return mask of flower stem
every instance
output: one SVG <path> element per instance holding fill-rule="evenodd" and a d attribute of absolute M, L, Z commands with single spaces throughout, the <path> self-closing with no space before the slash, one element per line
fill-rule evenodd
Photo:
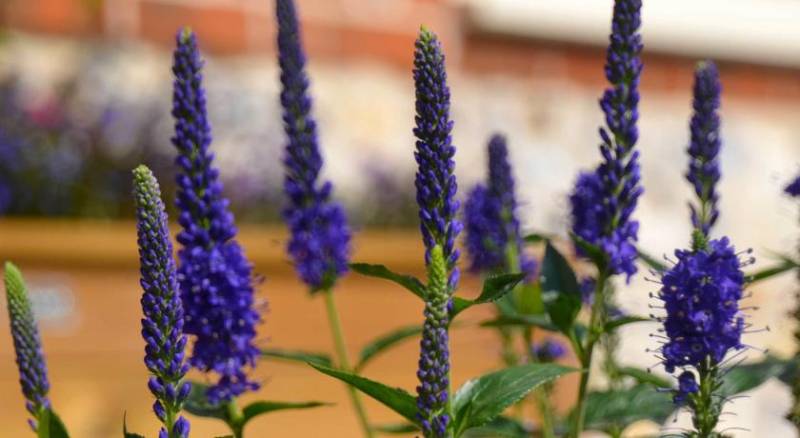
<path fill-rule="evenodd" d="M 331 331 L 333 338 L 338 359 L 338 364 L 340 368 L 346 371 L 351 371 L 348 355 L 344 339 L 343 332 L 338 310 L 335 301 L 333 293 L 331 289 L 325 289 L 322 294 L 325 296 L 326 308 Z M 352 386 L 347 385 L 353 407 L 355 410 L 363 431 L 365 437 L 372 438 L 374 435 L 370 425 L 359 393 Z"/>
<path fill-rule="evenodd" d="M 584 427 L 586 408 L 586 401 L 594 347 L 602 334 L 602 329 L 601 325 L 603 309 L 605 301 L 603 295 L 604 290 L 608 279 L 608 274 L 605 269 L 600 269 L 596 283 L 596 289 L 591 311 L 589 329 L 587 334 L 585 347 L 579 357 L 583 371 L 581 375 L 578 398 L 576 408 L 576 414 L 571 436 L 574 438 L 578 438 Z"/>
<path fill-rule="evenodd" d="M 542 438 L 555 438 L 552 406 L 550 402 L 550 387 L 548 383 L 534 390 L 534 395 L 539 412 L 542 416 L 541 420 L 542 424 L 541 428 Z M 528 356 L 531 363 L 537 362 L 531 347 L 533 342 L 533 329 L 527 326 L 524 330 L 523 335 L 526 351 L 528 351 Z"/>
<path fill-rule="evenodd" d="M 719 436 L 714 430 L 718 422 L 720 410 L 719 403 L 716 403 L 714 397 L 714 389 L 719 386 L 718 377 L 718 367 L 713 364 L 709 357 L 698 367 L 699 381 L 699 392 L 692 397 L 691 402 L 693 414 L 693 424 L 697 433 L 697 438 L 715 438 Z"/>
<path fill-rule="evenodd" d="M 234 438 L 242 438 L 244 425 L 243 426 L 244 419 L 242 411 L 238 407 L 234 398 L 231 401 L 227 403 L 227 423 L 230 428 Z"/>

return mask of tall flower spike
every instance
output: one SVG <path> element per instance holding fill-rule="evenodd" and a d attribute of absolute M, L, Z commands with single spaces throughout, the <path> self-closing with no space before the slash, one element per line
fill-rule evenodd
<path fill-rule="evenodd" d="M 507 272 L 515 272 L 519 270 L 533 274 L 536 266 L 535 260 L 526 256 L 522 251 L 522 241 L 519 221 L 516 214 L 516 206 L 515 185 L 508 157 L 508 151 L 505 137 L 495 133 L 488 142 L 489 169 L 487 186 L 479 184 L 469 192 L 464 206 L 465 246 L 471 259 L 470 270 L 476 272 L 489 272 L 502 269 Z M 508 259 L 511 253 L 516 260 Z"/>
<path fill-rule="evenodd" d="M 458 282 L 458 270 L 455 265 L 460 253 L 454 247 L 461 225 L 456 218 L 459 203 L 455 199 L 457 187 L 454 172 L 454 149 L 450 135 L 453 124 L 449 117 L 449 89 L 446 82 L 445 61 L 440 42 L 434 34 L 423 27 L 415 45 L 414 69 L 413 74 L 416 92 L 416 127 L 413 132 L 417 138 L 415 156 L 418 166 L 415 183 L 420 210 L 421 230 L 426 248 L 426 261 L 428 268 L 428 281 L 418 374 L 417 401 L 419 418 L 425 438 L 443 438 L 449 436 L 451 427 L 449 396 L 449 342 L 448 327 L 452 293 Z"/>
<path fill-rule="evenodd" d="M 725 399 L 716 393 L 722 375 L 720 367 L 729 352 L 744 349 L 741 339 L 745 326 L 744 318 L 738 303 L 742 299 L 745 280 L 742 266 L 753 262 L 752 258 L 741 260 L 728 239 L 723 238 L 706 242 L 692 250 L 676 250 L 677 263 L 663 274 L 658 298 L 664 303 L 666 316 L 661 319 L 666 340 L 660 350 L 666 372 L 673 373 L 680 369 L 679 384 L 674 397 L 676 404 L 688 406 L 693 413 L 694 425 L 700 437 L 711 436 L 717 424 Z"/>
<path fill-rule="evenodd" d="M 277 0 L 278 38 L 278 49 L 282 88 L 281 97 L 284 126 L 288 141 L 285 149 L 284 162 L 286 171 L 284 188 L 289 201 L 282 214 L 289 227 L 291 235 L 288 251 L 302 280 L 311 288 L 312 292 L 331 288 L 339 277 L 346 272 L 350 251 L 350 233 L 345 214 L 341 206 L 331 200 L 332 186 L 330 182 L 320 182 L 320 172 L 323 163 L 318 144 L 316 124 L 311 115 L 312 102 L 308 92 L 309 81 L 305 72 L 306 59 L 301 42 L 296 10 L 292 0 Z"/>
<path fill-rule="evenodd" d="M 504 248 L 506 253 L 510 252 L 516 255 L 519 266 L 507 266 L 506 270 L 511 272 L 519 270 L 526 273 L 533 274 L 537 265 L 534 259 L 526 256 L 523 250 L 522 238 L 520 230 L 520 224 L 517 214 L 517 204 L 515 186 L 506 140 L 504 136 L 496 134 L 491 137 L 488 145 L 489 157 L 489 189 L 495 198 L 499 200 L 500 207 L 498 211 L 502 225 L 505 243 Z"/>
<path fill-rule="evenodd" d="M 615 0 L 612 27 L 605 69 L 606 77 L 612 86 L 604 92 L 600 105 L 605 115 L 606 127 L 599 130 L 601 141 L 600 150 L 603 160 L 593 173 L 581 173 L 570 197 L 573 234 L 598 247 L 607 255 L 609 272 L 613 274 L 625 273 L 628 279 L 637 271 L 635 264 L 638 222 L 631 218 L 642 190 L 640 184 L 639 152 L 634 149 L 639 136 L 637 127 L 639 94 L 638 88 L 642 67 L 640 56 L 642 45 L 639 33 L 641 0 Z"/>
<path fill-rule="evenodd" d="M 719 215 L 718 205 L 719 196 L 716 186 L 721 176 L 718 155 L 721 147 L 719 110 L 721 89 L 718 71 L 714 63 L 709 61 L 699 63 L 695 72 L 694 95 L 693 105 L 694 111 L 690 124 L 691 140 L 688 150 L 690 157 L 687 179 L 692 185 L 699 201 L 698 205 L 690 203 L 692 225 L 707 237 L 711 228 L 717 220 Z"/>
<path fill-rule="evenodd" d="M 260 351 L 253 344 L 256 333 L 255 327 L 260 321 L 259 313 L 254 309 L 254 293 L 252 267 L 235 238 L 237 231 L 219 180 L 219 170 L 213 166 L 213 154 L 209 151 L 211 131 L 207 118 L 205 93 L 202 84 L 202 63 L 194 33 L 185 28 L 177 34 L 173 65 L 174 85 L 172 114 L 175 120 L 175 136 L 171 139 L 178 152 L 175 162 L 178 169 L 176 181 L 178 188 L 176 204 L 180 213 L 179 220 L 183 230 L 176 237 L 181 246 L 178 253 L 179 263 L 177 276 L 185 315 L 184 333 L 195 336 L 190 364 L 203 372 L 215 372 L 220 378 L 208 389 L 207 396 L 212 403 L 229 400 L 249 390 L 257 390 L 258 384 L 249 380 L 245 371 L 246 367 L 254 367 Z"/>
<path fill-rule="evenodd" d="M 465 239 L 464 245 L 470 258 L 470 272 L 492 272 L 503 268 L 505 264 L 504 250 L 505 242 L 502 224 L 499 220 L 500 205 L 497 198 L 492 195 L 485 185 L 477 184 L 468 194 L 463 208 Z"/>
<path fill-rule="evenodd" d="M 178 288 L 167 219 L 158 184 L 151 171 L 146 166 L 139 166 L 133 172 L 141 279 L 140 283 L 143 290 L 141 302 L 144 317 L 142 321 L 142 335 L 145 341 L 145 364 L 151 376 L 147 385 L 156 399 L 152 409 L 163 424 L 158 438 L 186 438 L 189 433 L 189 422 L 180 413 L 182 406 L 189 394 L 191 384 L 182 381 L 189 367 L 185 360 L 186 337 L 183 333 L 184 314 Z"/>
<path fill-rule="evenodd" d="M 24 280 L 21 273 L 14 264 L 6 262 L 5 267 L 5 285 L 10 327 L 19 373 L 19 380 L 26 403 L 26 408 L 33 417 L 29 422 L 33 430 L 37 430 L 39 419 L 46 409 L 50 407 L 50 402 L 48 398 L 49 384 L 45 360 L 42 350 L 38 329 L 33 315 Z"/>
<path fill-rule="evenodd" d="M 417 136 L 415 157 L 418 167 L 415 180 L 419 208 L 420 226 L 426 248 L 426 262 L 430 261 L 431 252 L 434 246 L 441 246 L 447 265 L 451 289 L 457 284 L 459 274 L 456 265 L 459 255 L 459 250 L 455 248 L 455 241 L 462 227 L 456 216 L 459 204 L 456 198 L 457 186 L 454 170 L 455 164 L 454 160 L 455 148 L 452 144 L 451 132 L 453 125 L 449 115 L 450 95 L 445 68 L 445 61 L 440 42 L 434 34 L 423 28 L 416 43 L 413 75 L 415 83 L 416 97 L 416 126 L 413 133 Z"/>

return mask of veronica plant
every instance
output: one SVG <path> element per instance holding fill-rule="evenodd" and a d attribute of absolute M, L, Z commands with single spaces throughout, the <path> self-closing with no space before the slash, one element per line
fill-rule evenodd
<path fill-rule="evenodd" d="M 141 299 L 143 315 L 142 324 L 142 335 L 146 344 L 144 362 L 150 374 L 148 387 L 156 400 L 153 406 L 154 412 L 163 425 L 159 432 L 159 438 L 184 438 L 189 436 L 190 424 L 180 413 L 191 389 L 191 384 L 183 380 L 189 366 L 185 359 L 185 349 L 188 338 L 183 334 L 184 316 L 177 280 L 175 265 L 167 220 L 158 183 L 150 170 L 144 166 L 138 166 L 133 172 L 141 279 L 140 283 L 144 292 Z"/>
<path fill-rule="evenodd" d="M 302 44 L 298 19 L 293 0 L 279 0 L 275 3 L 278 26 L 278 57 L 282 89 L 280 99 L 283 110 L 284 127 L 288 140 L 285 150 L 284 161 L 285 172 L 284 187 L 288 202 L 282 214 L 291 234 L 287 249 L 299 276 L 309 287 L 312 294 L 321 291 L 325 298 L 328 317 L 338 357 L 338 365 L 345 370 L 352 370 L 333 293 L 336 281 L 347 271 L 351 235 L 344 211 L 339 204 L 331 200 L 332 183 L 319 180 L 323 162 L 318 143 L 316 124 L 311 114 L 312 101 L 308 91 L 309 82 L 305 69 L 306 59 Z M 348 387 L 353 405 L 365 436 L 372 437 L 373 433 L 359 394 L 353 389 Z"/>
<path fill-rule="evenodd" d="M 577 410 L 573 427 L 573 436 L 577 437 L 584 426 L 585 403 L 594 347 L 602 335 L 606 317 L 606 301 L 605 293 L 610 276 L 624 273 L 628 280 L 636 273 L 635 261 L 637 256 L 635 244 L 639 223 L 631 218 L 642 190 L 640 184 L 639 153 L 635 148 L 638 138 L 638 88 L 642 67 L 640 56 L 642 45 L 639 33 L 641 0 L 615 0 L 610 39 L 606 60 L 605 73 L 611 87 L 606 90 L 600 102 L 607 125 L 599 130 L 601 140 L 600 151 L 603 159 L 594 171 L 581 173 L 570 196 L 573 237 L 579 254 L 592 258 L 597 268 L 596 287 L 587 336 L 577 352 L 583 368 L 587 370 L 581 377 Z"/>
<path fill-rule="evenodd" d="M 176 181 L 178 189 L 176 200 L 182 230 L 176 238 L 179 243 L 177 276 L 185 315 L 184 332 L 194 337 L 189 363 L 202 372 L 217 374 L 216 382 L 207 387 L 201 386 L 210 405 L 227 404 L 226 420 L 237 437 L 242 435 L 243 417 L 235 402 L 235 398 L 246 392 L 257 390 L 260 385 L 247 376 L 247 368 L 253 368 L 259 355 L 254 340 L 260 317 L 254 306 L 254 291 L 252 267 L 235 238 L 237 231 L 226 200 L 222 194 L 223 188 L 209 148 L 212 138 L 206 110 L 206 98 L 202 83 L 202 64 L 195 34 L 187 28 L 178 32 L 173 64 L 174 81 L 172 114 L 175 120 L 175 134 L 172 141 L 178 152 L 175 162 L 178 169 Z M 192 412 L 198 412 L 194 398 L 188 408 Z"/>
<path fill-rule="evenodd" d="M 45 359 L 37 326 L 28 295 L 27 288 L 22 275 L 18 268 L 8 261 L 5 265 L 4 280 L 10 328 L 19 374 L 19 380 L 22 392 L 26 400 L 25 407 L 32 417 L 28 422 L 33 431 L 40 437 L 54 438 L 67 437 L 67 432 L 58 416 L 53 410 L 48 395 L 50 387 Z"/>
<path fill-rule="evenodd" d="M 381 265 L 358 263 L 351 264 L 352 269 L 362 274 L 390 280 L 402 286 L 424 301 L 424 319 L 417 375 L 419 381 L 416 397 L 403 390 L 390 387 L 354 374 L 317 364 L 312 365 L 322 372 L 346 382 L 379 401 L 405 418 L 408 424 L 402 426 L 403 430 L 420 430 L 425 438 L 448 438 L 462 436 L 467 430 L 480 428 L 484 431 L 497 432 L 488 423 L 497 418 L 503 411 L 540 385 L 571 370 L 554 364 L 531 364 L 512 367 L 471 380 L 455 391 L 451 392 L 449 342 L 449 329 L 456 316 L 473 305 L 494 301 L 512 290 L 526 275 L 521 273 L 503 274 L 487 278 L 482 291 L 476 299 L 466 299 L 453 295 L 459 281 L 458 250 L 454 245 L 462 226 L 457 218 L 458 208 L 454 155 L 456 150 L 451 139 L 452 122 L 449 115 L 450 97 L 442 46 L 435 34 L 423 27 L 415 44 L 413 77 L 416 89 L 415 159 L 418 165 L 415 181 L 422 239 L 425 247 L 426 283 L 410 275 L 398 274 Z"/>
<path fill-rule="evenodd" d="M 718 113 L 721 89 L 717 70 L 712 62 L 699 63 L 695 76 L 694 99 L 694 113 L 690 122 L 691 142 L 688 151 L 690 158 L 687 180 L 694 186 L 699 206 L 692 205 L 691 216 L 694 229 L 691 249 L 675 251 L 676 263 L 662 275 L 660 289 L 657 296 L 664 304 L 665 316 L 659 319 L 663 324 L 664 341 L 659 351 L 666 371 L 670 373 L 680 372 L 673 400 L 678 405 L 687 407 L 692 413 L 694 430 L 686 436 L 705 438 L 723 436 L 715 431 L 725 398 L 719 391 L 722 383 L 724 361 L 730 352 L 745 349 L 740 337 L 746 328 L 740 303 L 746 279 L 741 266 L 754 262 L 751 257 L 742 260 L 727 237 L 710 240 L 709 233 L 718 216 L 716 186 L 720 176 L 718 157 L 721 143 L 719 131 L 720 123 Z"/>

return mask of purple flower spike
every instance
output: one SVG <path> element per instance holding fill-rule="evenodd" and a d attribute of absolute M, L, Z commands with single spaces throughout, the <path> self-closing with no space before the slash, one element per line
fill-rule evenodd
<path fill-rule="evenodd" d="M 489 165 L 488 186 L 478 185 L 469 193 L 464 207 L 465 235 L 465 246 L 471 258 L 470 270 L 474 272 L 490 272 L 500 270 L 511 272 L 519 269 L 533 276 L 536 270 L 536 262 L 522 251 L 522 240 L 519 221 L 516 213 L 517 203 L 515 193 L 515 184 L 509 159 L 506 141 L 503 136 L 496 134 L 491 137 L 488 145 Z M 520 266 L 507 266 L 507 251 L 510 245 L 515 245 L 514 249 L 520 258 Z"/>
<path fill-rule="evenodd" d="M 741 337 L 745 324 L 739 305 L 742 298 L 745 279 L 742 269 L 743 264 L 753 263 L 751 258 L 742 262 L 727 238 L 709 241 L 707 246 L 694 251 L 676 250 L 677 263 L 662 276 L 662 287 L 657 296 L 662 301 L 667 315 L 661 319 L 667 340 L 660 350 L 666 371 L 672 373 L 678 368 L 692 367 L 698 370 L 711 369 L 719 365 L 730 351 L 742 349 Z"/>
<path fill-rule="evenodd" d="M 428 270 L 428 282 L 418 372 L 417 402 L 418 416 L 425 438 L 445 438 L 452 435 L 449 395 L 449 338 L 448 331 L 452 294 L 460 276 L 456 263 L 460 253 L 454 246 L 461 226 L 456 217 L 459 204 L 455 198 L 457 187 L 454 171 L 454 159 L 455 149 L 451 142 L 450 132 L 453 124 L 449 117 L 449 89 L 447 85 L 443 51 L 437 37 L 423 27 L 415 44 L 413 76 L 416 92 L 416 127 L 413 132 L 417 138 L 415 157 L 419 167 L 416 176 L 417 199 L 420 209 L 421 230 L 426 248 L 426 262 Z"/>
<path fill-rule="evenodd" d="M 189 428 L 188 421 L 179 415 L 182 406 L 188 396 L 189 382 L 181 382 L 189 368 L 185 360 L 186 337 L 183 333 L 184 315 L 179 292 L 167 219 L 158 184 L 151 171 L 146 166 L 139 166 L 134 171 L 134 198 L 136 210 L 141 279 L 140 283 L 144 292 L 141 299 L 143 313 L 142 334 L 146 344 L 144 362 L 151 376 L 147 386 L 156 398 L 153 410 L 164 425 L 159 434 L 175 438 L 184 438 L 188 436 Z"/>
<path fill-rule="evenodd" d="M 282 213 L 291 233 L 288 250 L 300 278 L 311 288 L 312 292 L 332 288 L 338 278 L 347 271 L 350 254 L 350 232 L 344 210 L 339 203 L 331 201 L 332 186 L 330 182 L 320 182 L 320 173 L 323 163 L 318 144 L 316 124 L 311 115 L 312 102 L 308 92 L 309 81 L 305 71 L 306 59 L 301 42 L 299 25 L 293 0 L 278 0 L 276 10 L 278 22 L 278 49 L 282 88 L 281 101 L 285 131 L 288 138 L 284 158 L 286 172 L 284 188 L 289 202 Z"/>
<path fill-rule="evenodd" d="M 642 190 L 640 183 L 639 152 L 634 149 L 639 136 L 637 127 L 639 94 L 638 88 L 642 67 L 640 56 L 642 45 L 639 33 L 641 0 L 617 0 L 615 4 L 605 72 L 611 87 L 606 90 L 599 104 L 605 115 L 606 127 L 599 130 L 601 141 L 600 150 L 603 160 L 594 171 L 581 173 L 570 196 L 572 227 L 573 233 L 587 242 L 600 248 L 606 255 L 609 272 L 613 274 L 626 274 L 628 281 L 637 272 L 635 264 L 636 254 L 635 242 L 638 234 L 638 222 L 631 218 Z"/>
<path fill-rule="evenodd" d="M 500 205 L 497 198 L 492 195 L 485 185 L 479 183 L 469 192 L 464 205 L 464 212 L 465 236 L 464 245 L 470 257 L 470 272 L 490 272 L 501 269 L 505 266 L 505 240 L 502 225 L 499 221 Z"/>
<path fill-rule="evenodd" d="M 686 178 L 692 185 L 699 200 L 699 205 L 690 204 L 692 222 L 695 228 L 699 230 L 706 236 L 719 217 L 718 203 L 719 197 L 716 187 L 721 176 L 719 158 L 719 153 L 721 145 L 720 132 L 720 119 L 718 113 L 720 102 L 721 87 L 718 71 L 713 62 L 707 61 L 699 64 L 695 73 L 694 96 L 693 104 L 694 112 L 690 122 L 691 140 L 688 150 L 690 156 L 689 169 Z"/>
<path fill-rule="evenodd" d="M 19 374 L 19 380 L 26 403 L 26 408 L 33 418 L 28 421 L 35 432 L 37 430 L 39 418 L 50 405 L 48 396 L 49 388 L 48 373 L 38 330 L 22 275 L 16 266 L 7 262 L 5 266 L 5 274 L 4 278 L 10 326 Z"/>
<path fill-rule="evenodd" d="M 452 144 L 451 132 L 453 123 L 449 116 L 450 102 L 450 95 L 445 68 L 445 58 L 439 41 L 435 35 L 423 28 L 416 43 L 413 72 L 416 94 L 416 126 L 413 133 L 417 137 L 415 157 L 418 167 L 415 180 L 419 208 L 420 226 L 426 248 L 426 262 L 430 262 L 430 254 L 433 247 L 437 245 L 441 246 L 447 262 L 451 289 L 457 284 L 459 273 L 456 263 L 459 257 L 459 250 L 455 248 L 456 239 L 462 227 L 456 215 L 460 203 L 456 199 L 457 185 L 454 173 L 455 163 L 454 159 L 455 148 Z"/>
<path fill-rule="evenodd" d="M 202 65 L 195 34 L 188 30 L 178 32 L 173 69 L 175 75 L 172 114 L 175 120 L 175 134 L 172 141 L 178 152 L 175 162 L 178 168 L 176 205 L 180 213 L 179 220 L 183 230 L 176 237 L 181 246 L 178 253 L 179 263 L 177 275 L 185 315 L 184 333 L 195 336 L 191 357 L 188 362 L 199 371 L 216 373 L 219 377 L 208 389 L 207 396 L 212 403 L 229 400 L 249 390 L 257 390 L 258 384 L 248 379 L 244 368 L 254 367 L 260 351 L 253 345 L 260 316 L 254 308 L 254 293 L 252 267 L 235 238 L 237 231 L 219 180 L 219 170 L 213 166 L 213 155 L 210 151 L 211 129 L 207 119 L 205 91 L 202 86 Z"/>

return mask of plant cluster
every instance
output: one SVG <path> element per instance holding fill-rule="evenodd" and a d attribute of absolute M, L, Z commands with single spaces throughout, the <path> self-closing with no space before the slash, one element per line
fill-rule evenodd
<path fill-rule="evenodd" d="M 641 0 L 615 0 L 605 72 L 609 85 L 599 101 L 606 125 L 600 128 L 599 163 L 578 175 L 570 195 L 570 247 L 550 236 L 521 233 L 512 163 L 505 138 L 497 133 L 488 140 L 487 179 L 470 190 L 462 210 L 459 200 L 450 103 L 444 48 L 435 33 L 422 27 L 414 47 L 416 197 L 427 278 L 419 279 L 370 263 L 351 263 L 351 232 L 344 208 L 333 199 L 333 184 L 321 176 L 323 161 L 297 13 L 293 0 L 276 0 L 278 58 L 286 142 L 283 156 L 285 201 L 282 215 L 290 236 L 285 250 L 312 297 L 324 297 L 336 358 L 317 353 L 257 348 L 254 342 L 264 303 L 256 298 L 257 283 L 252 266 L 236 239 L 237 232 L 214 158 L 197 36 L 187 28 L 177 32 L 173 66 L 173 104 L 178 248 L 175 260 L 165 207 L 154 172 L 142 165 L 132 171 L 141 273 L 141 327 L 154 414 L 162 424 L 159 438 L 190 437 L 192 417 L 216 418 L 226 423 L 233 438 L 243 437 L 246 424 L 259 415 L 280 410 L 314 408 L 326 403 L 258 401 L 239 408 L 237 398 L 260 389 L 251 372 L 262 358 L 297 360 L 345 384 L 365 437 L 386 433 L 413 433 L 427 438 L 561 436 L 578 438 L 584 430 L 600 430 L 617 437 L 631 423 L 645 418 L 660 423 L 677 410 L 687 410 L 693 426 L 668 435 L 707 438 L 727 436 L 721 417 L 730 398 L 776 375 L 792 384 L 798 405 L 787 416 L 800 428 L 800 389 L 796 361 L 769 357 L 743 366 L 738 358 L 749 349 L 742 336 L 752 330 L 743 301 L 747 285 L 799 267 L 793 256 L 764 271 L 744 273 L 753 260 L 750 249 L 738 253 L 729 237 L 712 235 L 720 213 L 721 88 L 718 70 L 711 60 L 697 64 L 686 178 L 695 191 L 689 214 L 693 229 L 688 248 L 680 248 L 663 264 L 638 248 L 637 200 L 643 195 L 638 147 L 639 83 L 642 73 Z M 417 296 L 425 307 L 418 324 L 375 337 L 353 364 L 347 350 L 335 298 L 336 285 L 348 270 L 393 282 Z M 13 342 L 31 426 L 40 438 L 69 436 L 47 395 L 50 386 L 38 330 L 20 271 L 8 262 L 4 271 Z M 489 303 L 496 307 L 495 317 L 480 324 L 497 333 L 502 349 L 501 368 L 453 387 L 449 338 L 459 316 L 470 307 Z M 416 393 L 385 385 L 362 375 L 365 365 L 375 356 L 409 338 L 420 336 Z M 658 323 L 653 352 L 674 382 L 622 363 L 616 352 L 620 327 L 647 321 Z M 638 273 L 637 261 L 648 265 L 658 287 L 651 295 L 656 313 L 647 317 L 625 314 L 614 304 L 614 295 Z M 559 378 L 572 373 L 580 374 L 576 403 L 568 413 L 556 411 L 551 399 Z M 458 295 L 460 240 L 466 250 L 470 273 L 483 277 L 483 288 L 473 299 Z M 361 401 L 366 394 L 400 415 L 401 423 L 381 426 L 370 421 Z M 590 379 L 597 374 L 601 351 L 608 387 L 590 390 Z M 531 422 L 518 407 L 530 403 L 537 408 L 539 421 Z M 207 376 L 205 384 L 185 378 L 191 367 Z M 791 197 L 800 196 L 800 177 L 785 188 Z M 577 369 L 557 363 L 568 357 L 576 358 Z M 538 247 L 544 255 L 536 259 L 528 247 Z M 123 424 L 124 437 L 139 437 Z"/>

